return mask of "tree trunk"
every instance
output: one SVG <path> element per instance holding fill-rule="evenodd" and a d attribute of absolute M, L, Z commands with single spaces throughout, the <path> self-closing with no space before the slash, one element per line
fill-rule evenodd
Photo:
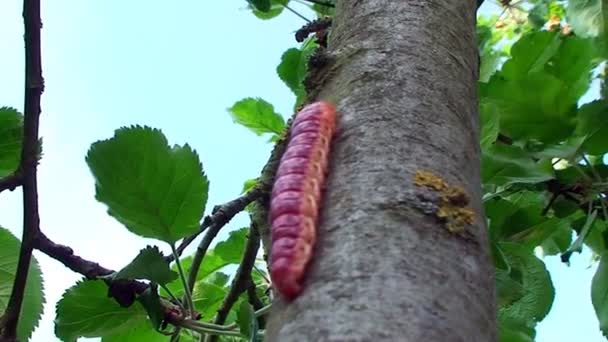
<path fill-rule="evenodd" d="M 475 34 L 476 0 L 343 0 L 338 2 L 328 50 L 331 66 L 326 68 L 327 80 L 321 87 L 320 97 L 336 103 L 339 112 L 338 131 L 333 146 L 330 171 L 322 212 L 315 258 L 309 268 L 304 293 L 291 303 L 280 302 L 275 305 L 267 332 L 267 341 L 442 341 L 496 342 L 495 300 L 493 270 L 488 247 L 486 226 L 481 203 L 479 131 L 477 107 L 477 78 L 478 62 Z M 474 210 L 474 221 L 459 232 L 437 213 L 437 206 L 441 206 L 442 186 L 429 187 L 413 182 L 418 171 L 429 171 L 439 176 L 438 183 L 462 187 L 471 200 L 466 205 Z"/>

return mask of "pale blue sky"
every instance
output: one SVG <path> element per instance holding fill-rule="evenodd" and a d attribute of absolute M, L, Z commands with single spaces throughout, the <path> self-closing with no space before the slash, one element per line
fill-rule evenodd
<path fill-rule="evenodd" d="M 154 241 L 141 239 L 131 234 L 105 213 L 105 206 L 94 201 L 94 184 L 83 158 L 91 142 L 113 136 L 113 130 L 123 125 L 140 124 L 161 128 L 171 143 L 189 143 L 198 151 L 211 184 L 207 212 L 214 205 L 230 200 L 239 194 L 244 180 L 258 176 L 272 146 L 261 138 L 234 124 L 225 109 L 243 97 L 261 97 L 272 103 L 283 116 L 290 116 L 294 98 L 276 75 L 275 69 L 284 50 L 296 45 L 292 35 L 304 22 L 288 12 L 271 21 L 260 21 L 248 12 L 244 0 L 214 1 L 185 0 L 178 2 L 131 0 L 59 0 L 43 2 L 43 67 L 46 85 L 42 103 L 41 131 L 44 141 L 44 157 L 40 166 L 40 199 L 42 230 L 55 241 L 72 246 L 78 254 L 116 269 L 136 255 L 139 249 Z M 575 256 L 569 269 L 554 258 L 546 258 L 558 292 L 551 314 L 540 326 L 537 341 L 603 341 L 589 298 L 589 287 L 594 268 L 586 269 L 590 255 Z M 21 0 L 0 0 L 0 106 L 12 106 L 21 110 L 23 101 L 23 52 Z M 43 321 L 31 340 L 38 342 L 56 341 L 53 332 L 54 305 L 66 288 L 72 285 L 80 277 L 53 260 L 36 253 L 44 274 L 47 299 Z M 21 236 L 21 192 L 17 190 L 0 195 L 0 224 Z M 234 229 L 246 225 L 248 218 L 242 213 L 228 227 Z"/>

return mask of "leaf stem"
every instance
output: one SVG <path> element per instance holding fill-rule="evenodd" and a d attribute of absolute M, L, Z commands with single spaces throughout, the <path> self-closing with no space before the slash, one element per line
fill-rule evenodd
<path fill-rule="evenodd" d="M 159 285 L 171 298 L 175 303 L 177 305 L 178 305 L 183 312 L 186 312 L 186 308 L 183 305 L 182 301 L 177 298 L 170 290 L 166 285 L 160 284 Z"/>
<path fill-rule="evenodd" d="M 191 316 L 194 314 L 194 307 L 192 299 L 192 295 L 191 290 L 186 279 L 182 266 L 174 243 L 170 243 L 171 249 L 174 256 L 178 271 L 180 278 L 184 287 L 185 293 L 186 304 L 188 309 L 188 315 Z"/>
<path fill-rule="evenodd" d="M 242 336 L 239 331 L 229 330 L 220 330 L 207 328 L 199 324 L 200 322 L 192 320 L 185 320 L 180 323 L 180 326 L 199 333 L 202 334 L 214 335 L 235 336 Z"/>
<path fill-rule="evenodd" d="M 256 311 L 255 312 L 255 317 L 259 317 L 264 315 L 268 313 L 271 309 L 272 308 L 272 304 L 270 304 Z"/>

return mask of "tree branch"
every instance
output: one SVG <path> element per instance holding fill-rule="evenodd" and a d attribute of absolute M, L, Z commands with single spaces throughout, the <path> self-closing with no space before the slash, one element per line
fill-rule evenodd
<path fill-rule="evenodd" d="M 84 259 L 74 254 L 72 248 L 58 244 L 52 241 L 45 235 L 41 231 L 34 243 L 35 248 L 61 263 L 72 271 L 83 275 L 88 279 L 97 279 L 101 277 L 109 275 L 115 272 L 102 266 L 95 262 Z M 108 279 L 104 279 L 110 288 L 110 295 L 120 304 L 126 307 L 131 305 L 135 299 L 137 295 L 143 293 L 149 286 L 145 283 L 132 280 L 118 280 L 112 281 Z"/>
<path fill-rule="evenodd" d="M 243 195 L 235 199 L 215 207 L 210 216 L 205 217 L 198 232 L 184 239 L 177 248 L 178 255 L 181 255 L 191 242 L 195 239 L 208 228 L 212 226 L 221 228 L 226 224 L 237 214 L 245 209 L 245 207 L 260 197 L 266 192 L 268 191 L 267 187 L 260 183 Z M 169 262 L 174 261 L 174 255 L 169 255 L 164 258 Z"/>
<path fill-rule="evenodd" d="M 218 310 L 214 324 L 223 325 L 231 309 L 241 294 L 247 290 L 252 282 L 251 272 L 255 263 L 257 253 L 260 246 L 260 236 L 255 225 L 252 221 L 247 242 L 240 265 L 237 270 L 229 291 Z M 213 342 L 217 341 L 218 337 L 215 335 L 210 335 L 208 341 Z"/>
<path fill-rule="evenodd" d="M 39 232 L 39 223 L 37 179 L 39 120 L 41 110 L 40 103 L 41 96 L 44 89 L 44 80 L 42 76 L 41 57 L 41 29 L 42 25 L 40 11 L 40 0 L 24 0 L 23 7 L 25 50 L 25 81 L 24 126 L 23 144 L 19 169 L 22 173 L 23 199 L 24 220 L 20 252 L 16 273 L 11 295 L 4 314 L 0 320 L 1 340 L 14 341 L 25 290 L 26 281 L 32 256 L 34 242 Z"/>

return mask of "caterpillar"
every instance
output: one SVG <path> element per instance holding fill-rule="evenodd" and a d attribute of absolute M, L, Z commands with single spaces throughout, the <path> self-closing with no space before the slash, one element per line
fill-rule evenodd
<path fill-rule="evenodd" d="M 316 238 L 316 230 L 319 208 L 322 198 L 322 192 L 327 171 L 330 146 L 336 127 L 336 110 L 333 104 L 323 101 L 319 101 L 304 107 L 296 116 L 292 124 L 287 147 L 280 160 L 272 190 L 269 215 L 271 226 L 270 275 L 275 288 L 285 299 L 292 300 L 301 293 L 304 274 L 311 259 Z"/>

